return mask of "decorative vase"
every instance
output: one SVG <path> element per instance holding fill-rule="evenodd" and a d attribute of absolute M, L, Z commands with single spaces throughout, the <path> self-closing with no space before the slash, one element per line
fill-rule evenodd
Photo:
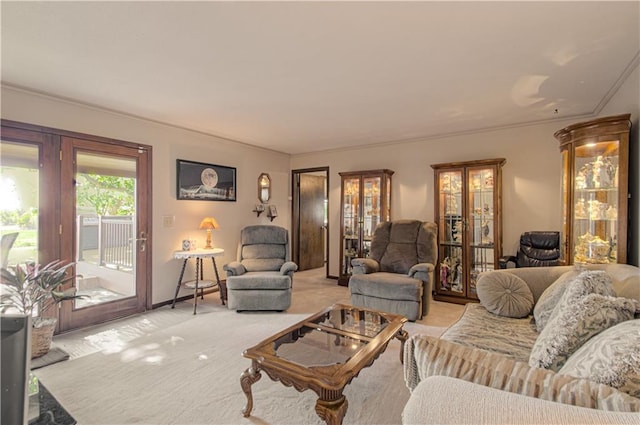
<path fill-rule="evenodd" d="M 48 319 L 40 323 L 39 323 L 32 328 L 31 339 L 32 339 L 31 346 L 31 359 L 41 357 L 49 352 L 57 321 L 56 319 Z"/>

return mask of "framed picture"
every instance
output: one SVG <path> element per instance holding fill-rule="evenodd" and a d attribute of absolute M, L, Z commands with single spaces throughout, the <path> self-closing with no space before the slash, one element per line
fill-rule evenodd
<path fill-rule="evenodd" d="M 178 159 L 177 162 L 177 200 L 236 201 L 236 168 L 211 164 Z"/>

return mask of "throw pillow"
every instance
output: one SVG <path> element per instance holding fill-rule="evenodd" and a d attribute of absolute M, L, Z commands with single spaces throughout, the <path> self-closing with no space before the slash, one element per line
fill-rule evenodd
<path fill-rule="evenodd" d="M 489 311 L 497 315 L 514 318 L 522 318 L 527 316 L 531 313 L 534 303 L 533 294 L 524 280 L 514 274 L 506 272 L 488 272 L 480 275 L 476 286 L 477 290 L 477 294 L 481 304 Z"/>
<path fill-rule="evenodd" d="M 617 298 L 593 293 L 580 297 L 575 296 L 575 292 L 570 286 L 565 292 L 561 301 L 556 307 L 548 323 L 536 340 L 531 352 L 529 362 L 529 366 L 550 369 L 557 371 L 561 368 L 569 357 L 591 337 L 621 322 L 633 319 L 637 305 L 637 301 L 624 298 Z"/>
<path fill-rule="evenodd" d="M 598 294 L 607 296 L 616 297 L 616 294 L 614 290 L 611 276 L 604 271 L 600 270 L 588 270 L 582 272 L 572 281 L 568 285 L 561 299 L 560 304 L 570 303 L 588 294 Z"/>
<path fill-rule="evenodd" d="M 555 307 L 561 298 L 569 283 L 571 283 L 578 276 L 579 272 L 575 271 L 568 271 L 560 276 L 557 280 L 544 290 L 534 307 L 533 312 L 534 319 L 537 331 L 541 333 L 548 321 Z"/>
<path fill-rule="evenodd" d="M 580 378 L 584 378 L 616 388 L 640 399 L 640 319 L 626 321 L 612 327 L 593 337 L 573 354 L 559 371 L 560 374 L 565 374 Z"/>
<path fill-rule="evenodd" d="M 636 275 L 627 277 L 621 280 L 614 279 L 612 284 L 617 297 L 622 297 L 627 298 L 634 299 L 640 302 L 640 275 Z"/>
<path fill-rule="evenodd" d="M 533 368 L 522 362 L 516 361 L 499 354 L 424 335 L 414 335 L 406 343 L 404 356 L 405 380 L 410 391 L 414 390 L 420 382 L 430 376 L 447 376 L 497 389 L 541 399 L 594 409 L 636 412 L 640 411 L 640 400 L 608 386 L 566 375 L 561 375 L 549 370 Z"/>

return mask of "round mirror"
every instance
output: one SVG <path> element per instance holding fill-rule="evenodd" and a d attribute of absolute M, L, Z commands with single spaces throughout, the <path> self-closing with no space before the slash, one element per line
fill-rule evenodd
<path fill-rule="evenodd" d="M 263 203 L 267 203 L 271 196 L 271 181 L 270 176 L 266 173 L 261 173 L 258 179 L 258 199 Z"/>

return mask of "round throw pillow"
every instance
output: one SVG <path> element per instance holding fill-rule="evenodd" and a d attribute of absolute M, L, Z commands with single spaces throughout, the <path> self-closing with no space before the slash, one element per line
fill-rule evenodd
<path fill-rule="evenodd" d="M 520 277 L 508 272 L 490 272 L 481 274 L 477 282 L 476 288 L 478 297 L 482 305 L 489 311 L 497 315 L 514 318 L 522 318 L 527 316 L 531 313 L 534 303 L 533 295 L 527 284 Z"/>

